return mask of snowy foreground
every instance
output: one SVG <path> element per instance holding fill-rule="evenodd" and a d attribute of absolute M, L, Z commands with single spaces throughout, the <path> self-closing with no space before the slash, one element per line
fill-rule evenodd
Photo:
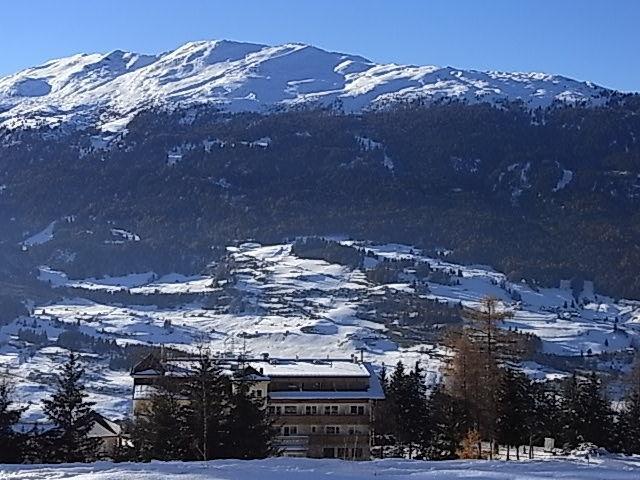
<path fill-rule="evenodd" d="M 518 462 L 463 461 L 433 462 L 386 460 L 359 463 L 336 460 L 288 459 L 282 458 L 252 461 L 231 460 L 187 463 L 173 462 L 167 463 L 155 462 L 148 464 L 119 464 L 105 463 L 50 466 L 32 465 L 0 466 L 0 478 L 4 480 L 82 479 L 111 480 L 182 480 L 215 479 L 234 480 L 273 479 L 282 480 L 315 479 L 321 478 L 363 480 L 372 478 L 400 480 L 405 479 L 483 479 L 526 480 L 535 479 L 616 480 L 640 478 L 640 457 L 608 457 L 604 459 L 592 460 L 589 464 L 584 460 L 565 460 Z"/>

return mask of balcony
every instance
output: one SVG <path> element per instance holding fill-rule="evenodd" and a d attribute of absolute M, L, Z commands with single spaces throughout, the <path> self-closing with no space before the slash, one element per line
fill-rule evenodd
<path fill-rule="evenodd" d="M 339 415 L 284 415 L 272 415 L 271 418 L 278 424 L 305 425 L 369 425 L 370 419 L 368 415 L 351 415 L 347 414 Z"/>
<path fill-rule="evenodd" d="M 307 450 L 309 443 L 309 436 L 277 436 L 274 442 L 275 446 L 280 449 L 288 451 L 293 450 Z"/>
<path fill-rule="evenodd" d="M 332 446 L 341 447 L 368 447 L 369 443 L 369 434 L 314 434 L 309 437 L 309 446 L 314 447 Z"/>

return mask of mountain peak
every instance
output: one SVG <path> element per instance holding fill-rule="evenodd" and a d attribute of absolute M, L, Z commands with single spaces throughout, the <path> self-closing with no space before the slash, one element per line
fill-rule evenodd
<path fill-rule="evenodd" d="M 150 104 L 176 106 L 211 104 L 230 111 L 268 111 L 273 108 L 300 104 L 331 105 L 338 102 L 347 113 L 389 105 L 402 100 L 421 99 L 427 102 L 443 99 L 456 99 L 471 103 L 521 100 L 530 107 L 547 106 L 557 100 L 598 104 L 606 90 L 593 84 L 544 73 L 530 73 L 464 70 L 448 67 L 378 64 L 360 56 L 328 51 L 302 43 L 290 43 L 274 46 L 221 39 L 193 41 L 159 55 L 145 55 L 116 49 L 106 54 L 80 54 L 51 61 L 0 79 L 0 125 L 13 127 L 71 122 L 86 124 L 87 119 L 101 127 L 99 112 L 107 112 L 120 128 L 130 117 Z"/>

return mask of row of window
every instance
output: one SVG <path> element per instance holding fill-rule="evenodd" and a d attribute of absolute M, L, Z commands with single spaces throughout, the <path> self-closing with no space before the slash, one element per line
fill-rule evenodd
<path fill-rule="evenodd" d="M 341 448 L 327 447 L 323 449 L 323 457 L 328 458 L 353 459 L 359 459 L 363 458 L 363 448 Z"/>
<path fill-rule="evenodd" d="M 360 427 L 356 426 L 336 426 L 328 425 L 323 428 L 318 426 L 311 426 L 310 430 L 312 434 L 324 433 L 330 435 L 338 435 L 342 434 L 355 435 L 364 433 Z M 286 426 L 282 426 L 280 430 L 281 435 L 286 436 L 295 436 L 299 434 L 298 426 L 294 425 L 288 425 Z"/>
<path fill-rule="evenodd" d="M 317 415 L 321 413 L 325 415 L 339 415 L 340 413 L 338 405 L 326 405 L 322 406 L 312 405 L 301 406 L 291 405 L 282 406 L 278 405 L 276 406 L 269 406 L 269 414 L 274 415 L 296 415 L 300 414 L 309 415 Z M 365 405 L 351 405 L 347 411 L 352 415 L 365 415 Z"/>

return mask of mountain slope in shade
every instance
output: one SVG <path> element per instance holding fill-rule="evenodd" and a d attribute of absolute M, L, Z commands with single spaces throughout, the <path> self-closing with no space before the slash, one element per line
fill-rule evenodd
<path fill-rule="evenodd" d="M 96 124 L 107 130 L 121 128 L 138 111 L 153 106 L 173 108 L 194 105 L 211 104 L 228 111 L 268 111 L 274 108 L 304 104 L 337 105 L 348 113 L 379 107 L 401 100 L 420 98 L 430 101 L 446 98 L 463 100 L 472 103 L 522 100 L 531 107 L 546 106 L 555 101 L 598 103 L 609 91 L 593 84 L 580 82 L 560 76 L 537 73 L 516 73 L 467 71 L 448 67 L 377 64 L 359 56 L 330 52 L 305 44 L 290 44 L 271 46 L 222 40 L 193 42 L 157 56 L 118 51 L 105 54 L 81 54 L 48 62 L 0 79 L 0 124 L 9 127 L 33 126 L 41 124 L 54 125 L 71 121 L 79 126 Z"/>

